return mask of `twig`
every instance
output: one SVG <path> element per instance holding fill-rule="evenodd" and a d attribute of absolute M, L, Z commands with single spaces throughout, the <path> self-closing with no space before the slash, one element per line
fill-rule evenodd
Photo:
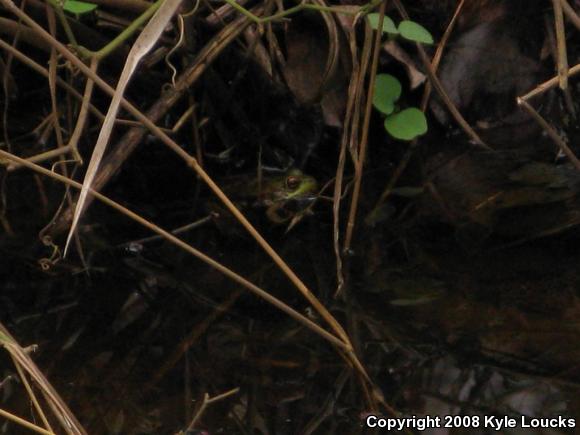
<path fill-rule="evenodd" d="M 560 88 L 562 91 L 566 91 L 568 87 L 568 77 L 567 73 L 568 69 L 568 63 L 566 49 L 566 44 L 563 14 L 561 0 L 552 0 L 554 13 L 555 30 L 557 46 L 557 60 L 559 83 Z"/>
<path fill-rule="evenodd" d="M 434 73 L 436 73 L 445 48 L 449 38 L 453 30 L 463 8 L 466 0 L 461 0 L 456 8 L 452 18 L 449 23 L 437 47 L 431 63 Z M 425 112 L 428 103 L 432 88 L 431 81 L 426 83 L 421 105 L 421 110 Z"/>
<path fill-rule="evenodd" d="M 555 86 L 559 84 L 559 78 L 560 77 L 556 76 L 540 84 L 535 88 L 520 98 L 524 100 L 524 101 L 528 101 L 533 98 L 544 93 L 550 89 L 554 88 Z M 569 69 L 567 75 L 570 77 L 580 73 L 580 64 L 578 64 L 573 67 Z"/>
<path fill-rule="evenodd" d="M 49 74 L 47 70 L 39 64 L 34 61 L 30 58 L 1 39 L 0 40 L 0 48 L 1 48 L 10 53 L 16 58 L 31 69 L 48 78 Z M 79 101 L 83 102 L 83 96 L 75 89 L 58 76 L 56 79 L 58 84 L 66 91 Z M 90 103 L 89 108 L 90 112 L 100 120 L 104 120 L 104 115 Z M 124 120 L 118 119 L 116 122 L 120 125 L 125 125 L 132 126 L 141 125 L 134 121 Z M 0 26 L 2 25 L 1 18 L 0 19 Z"/>
<path fill-rule="evenodd" d="M 159 8 L 163 2 L 163 0 L 158 0 L 154 3 L 128 26 L 116 37 L 99 50 L 97 51 L 92 51 L 80 46 L 76 46 L 75 48 L 84 58 L 93 58 L 102 59 L 106 57 L 119 47 L 148 21 Z"/>
<path fill-rule="evenodd" d="M 1 416 L 20 425 L 37 433 L 45 435 L 55 435 L 55 433 L 44 429 L 44 428 L 38 426 L 23 419 L 0 408 L 0 416 Z"/>
<path fill-rule="evenodd" d="M 344 246 L 344 251 L 349 252 L 357 214 L 360 191 L 362 183 L 363 167 L 366 156 L 370 119 L 372 111 L 372 104 L 375 80 L 377 71 L 380 50 L 382 46 L 381 43 L 382 32 L 376 29 L 375 35 L 373 56 L 371 66 L 369 83 L 368 87 L 362 133 L 359 149 L 358 158 L 355 162 L 355 174 L 353 192 L 351 200 L 349 215 L 346 230 Z M 382 29 L 387 0 L 380 4 L 379 14 L 378 29 Z"/>
<path fill-rule="evenodd" d="M 69 140 L 68 146 L 71 147 L 72 156 L 75 161 L 81 165 L 83 164 L 82 158 L 78 150 L 78 142 L 84 130 L 88 114 L 88 107 L 90 104 L 94 87 L 94 80 L 87 78 L 81 106 L 73 132 Z M 99 58 L 92 58 L 90 66 L 91 70 L 96 74 L 99 62 Z"/>
<path fill-rule="evenodd" d="M 546 132 L 558 146 L 563 153 L 568 157 L 576 169 L 580 170 L 580 161 L 571 150 L 558 134 L 542 116 L 524 99 L 517 97 L 517 103 L 527 111 L 532 117 Z"/>
<path fill-rule="evenodd" d="M 84 435 L 87 433 L 71 411 L 56 391 L 48 381 L 30 357 L 16 341 L 5 327 L 0 322 L 0 343 L 9 353 L 26 371 L 36 383 L 42 392 L 48 404 L 63 428 L 67 433 L 77 435 Z M 4 151 L 0 151 L 5 154 L 10 155 Z"/>
<path fill-rule="evenodd" d="M 560 1 L 563 11 L 578 30 L 580 30 L 580 18 L 573 8 L 571 7 L 567 1 L 568 0 L 560 0 Z"/>
<path fill-rule="evenodd" d="M 37 397 L 28 380 L 24 372 L 22 367 L 13 355 L 10 356 L 18 372 L 20 378 L 34 407 L 44 425 L 48 430 L 53 431 L 53 430 L 49 423 L 45 414 L 41 407 Z"/>
<path fill-rule="evenodd" d="M 354 11 L 350 9 L 339 7 L 331 7 L 323 6 L 302 2 L 296 6 L 267 17 L 260 17 L 254 14 L 250 11 L 246 9 L 234 0 L 223 0 L 230 6 L 257 24 L 263 24 L 281 19 L 305 10 L 315 10 L 321 12 L 330 12 L 348 15 L 356 15 L 361 11 Z"/>
<path fill-rule="evenodd" d="M 207 216 L 196 221 L 177 228 L 171 231 L 172 234 L 176 235 L 184 233 L 200 227 L 212 220 L 213 216 L 212 214 Z M 124 243 L 119 246 L 124 247 L 128 247 L 136 245 L 141 245 L 153 242 L 164 239 L 160 235 L 152 236 Z"/>
<path fill-rule="evenodd" d="M 362 53 L 358 57 L 356 26 L 359 16 L 355 18 L 348 32 L 349 44 L 353 66 L 348 91 L 347 105 L 343 125 L 344 124 L 334 185 L 333 200 L 333 244 L 336 264 L 337 286 L 335 296 L 341 293 L 345 282 L 342 259 L 343 252 L 340 245 L 340 207 L 342 199 L 342 188 L 347 149 L 348 146 L 353 162 L 357 162 L 357 149 L 355 145 L 358 138 L 357 129 L 360 117 L 359 105 L 370 55 L 372 32 L 367 22 L 364 27 L 365 31 Z"/>
<path fill-rule="evenodd" d="M 186 433 L 194 432 L 193 431 L 196 423 L 201 417 L 205 411 L 206 408 L 211 404 L 225 399 L 239 392 L 239 387 L 238 387 L 216 396 L 212 398 L 205 392 L 202 403 L 199 409 L 195 415 L 187 428 Z"/>

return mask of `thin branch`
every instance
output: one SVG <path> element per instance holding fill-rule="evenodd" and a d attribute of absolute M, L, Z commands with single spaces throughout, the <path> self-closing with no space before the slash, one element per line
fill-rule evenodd
<path fill-rule="evenodd" d="M 562 139 L 554 129 L 527 101 L 522 98 L 518 98 L 517 103 L 527 111 L 532 117 L 546 132 L 558 146 L 563 153 L 568 157 L 576 169 L 580 170 L 580 161 L 568 146 Z"/>
<path fill-rule="evenodd" d="M 382 32 L 377 30 L 375 32 L 374 48 L 369 80 L 363 125 L 357 161 L 355 161 L 355 174 L 353 191 L 346 231 L 344 246 L 344 251 L 348 252 L 350 249 L 357 214 L 359 197 L 362 183 L 363 167 L 366 156 L 369 128 L 372 109 L 372 104 L 375 81 L 378 66 L 379 54 L 382 46 L 381 43 Z M 382 29 L 387 0 L 380 4 L 379 14 L 378 29 Z"/>
<path fill-rule="evenodd" d="M 55 435 L 55 433 L 44 429 L 44 428 L 38 426 L 23 419 L 0 408 L 0 416 L 5 418 L 15 423 L 42 435 Z"/>

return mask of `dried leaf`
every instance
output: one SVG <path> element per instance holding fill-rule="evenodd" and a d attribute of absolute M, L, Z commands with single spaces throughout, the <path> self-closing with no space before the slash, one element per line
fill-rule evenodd
<path fill-rule="evenodd" d="M 182 0 L 165 0 L 161 5 L 135 42 L 129 54 L 110 105 L 108 112 L 101 128 L 97 142 L 90 160 L 76 207 L 64 250 L 65 256 L 71 240 L 82 213 L 85 202 L 108 143 L 120 104 L 126 88 L 139 62 L 150 50 L 157 41 L 180 4 Z"/>

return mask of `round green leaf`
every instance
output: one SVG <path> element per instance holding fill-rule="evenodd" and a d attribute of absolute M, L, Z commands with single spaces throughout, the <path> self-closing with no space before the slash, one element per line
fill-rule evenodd
<path fill-rule="evenodd" d="M 404 38 L 417 42 L 428 44 L 433 44 L 434 41 L 432 36 L 429 31 L 419 24 L 413 21 L 405 20 L 400 23 L 398 28 L 399 32 Z"/>
<path fill-rule="evenodd" d="M 418 108 L 409 108 L 387 117 L 384 124 L 386 131 L 392 136 L 397 139 L 409 141 L 427 132 L 428 128 L 425 116 Z"/>
<path fill-rule="evenodd" d="M 378 74 L 375 79 L 375 82 L 373 96 L 373 104 L 376 109 L 386 115 L 390 115 L 394 110 L 394 104 L 400 97 L 402 90 L 401 84 L 394 76 L 387 74 Z"/>
<path fill-rule="evenodd" d="M 383 20 L 382 33 L 397 34 L 400 32 L 397 29 L 397 28 L 391 18 L 385 15 Z M 367 15 L 370 25 L 374 30 L 378 30 L 379 14 L 377 13 L 372 13 Z"/>
<path fill-rule="evenodd" d="M 95 4 L 74 0 L 66 0 L 63 6 L 64 10 L 76 15 L 80 15 L 88 13 L 92 11 L 97 8 L 97 5 Z"/>

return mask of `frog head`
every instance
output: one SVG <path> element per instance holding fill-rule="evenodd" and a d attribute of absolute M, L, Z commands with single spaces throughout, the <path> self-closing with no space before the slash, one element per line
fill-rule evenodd
<path fill-rule="evenodd" d="M 264 205 L 270 205 L 274 203 L 293 200 L 310 199 L 316 197 L 317 183 L 313 177 L 303 174 L 299 169 L 293 169 L 283 175 L 269 179 L 264 182 L 261 194 L 261 200 Z"/>
<path fill-rule="evenodd" d="M 265 182 L 260 196 L 260 203 L 267 207 L 266 215 L 272 222 L 279 223 L 283 223 L 293 218 L 293 222 L 301 218 L 309 207 L 317 197 L 317 182 L 313 177 L 305 175 L 299 169 L 293 169 L 282 176 L 273 178 Z"/>

